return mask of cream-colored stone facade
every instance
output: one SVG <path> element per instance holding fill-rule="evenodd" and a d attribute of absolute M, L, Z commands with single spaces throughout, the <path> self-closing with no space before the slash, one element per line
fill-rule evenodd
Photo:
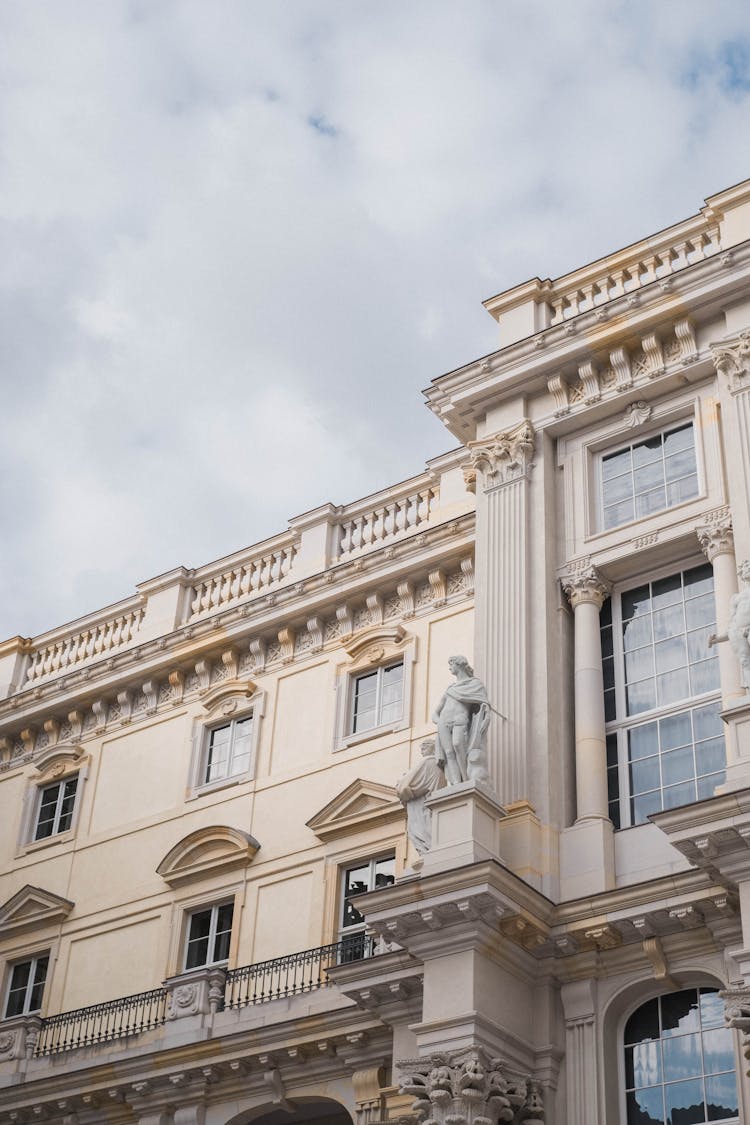
<path fill-rule="evenodd" d="M 29 1121 L 155 1125 L 414 1121 L 591 1125 L 750 1119 L 750 1093 L 738 1037 L 750 1024 L 750 705 L 738 656 L 743 640 L 737 570 L 750 553 L 750 181 L 711 198 L 697 216 L 555 281 L 534 280 L 485 302 L 500 329 L 500 350 L 434 381 L 426 400 L 461 446 L 409 480 L 344 508 L 327 505 L 294 519 L 278 537 L 191 572 L 180 568 L 138 586 L 134 597 L 42 636 L 0 644 L 0 1125 Z M 457 653 L 468 654 L 494 706 L 487 737 L 489 780 L 450 785 L 429 797 L 433 844 L 421 857 L 409 840 L 395 783 L 417 761 Z M 346 906 L 346 883 L 365 893 Z"/>

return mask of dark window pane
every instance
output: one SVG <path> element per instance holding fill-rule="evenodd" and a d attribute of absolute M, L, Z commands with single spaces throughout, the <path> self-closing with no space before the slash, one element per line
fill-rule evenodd
<path fill-rule="evenodd" d="M 697 1031 L 700 1025 L 699 1016 L 699 1003 L 697 990 L 691 989 L 668 994 L 661 997 L 662 1034 L 666 1037 Z"/>
<path fill-rule="evenodd" d="M 220 906 L 217 913 L 217 932 L 229 931 L 231 929 L 233 917 L 233 902 Z"/>
<path fill-rule="evenodd" d="M 644 585 L 623 593 L 621 601 L 622 615 L 623 621 L 627 621 L 633 618 L 645 615 L 650 613 L 650 589 L 648 585 Z"/>
<path fill-rule="evenodd" d="M 713 568 L 709 563 L 684 571 L 685 598 L 688 599 L 708 593 L 713 593 L 714 588 L 713 577 Z"/>
<path fill-rule="evenodd" d="M 600 624 L 603 629 L 612 624 L 612 605 L 611 598 L 607 597 L 605 600 L 600 611 Z"/>
<path fill-rule="evenodd" d="M 707 1121 L 719 1121 L 738 1116 L 738 1102 L 736 1078 L 734 1073 L 728 1073 L 720 1076 L 707 1077 L 705 1081 L 705 1090 L 707 1114 Z"/>
<path fill-rule="evenodd" d="M 623 451 L 605 456 L 602 460 L 602 477 L 605 482 L 616 476 L 622 475 L 624 473 L 629 473 L 631 469 L 631 451 L 628 449 Z"/>
<path fill-rule="evenodd" d="M 661 463 L 662 459 L 662 435 L 658 435 L 638 444 L 633 448 L 633 464 L 635 468 L 648 464 Z"/>
<path fill-rule="evenodd" d="M 650 722 L 634 727 L 628 732 L 629 746 L 630 759 L 635 759 L 652 755 L 658 752 L 659 746 L 657 722 Z"/>
<path fill-rule="evenodd" d="M 627 1094 L 627 1125 L 664 1125 L 663 1106 L 663 1088 L 661 1086 L 654 1088 L 641 1090 L 637 1092 Z"/>
<path fill-rule="evenodd" d="M 630 764 L 630 772 L 631 792 L 635 795 L 660 788 L 659 757 L 653 757 L 645 759 L 640 759 Z"/>
<path fill-rule="evenodd" d="M 652 627 L 651 614 L 634 617 L 625 622 L 623 628 L 623 645 L 626 652 L 650 644 L 652 640 Z"/>
<path fill-rule="evenodd" d="M 608 800 L 611 804 L 619 799 L 619 770 L 615 767 L 607 770 L 608 796 Z"/>
<path fill-rule="evenodd" d="M 645 823 L 649 815 L 662 811 L 661 792 L 656 792 L 637 797 L 631 799 L 631 811 L 632 821 L 634 825 Z"/>
<path fill-rule="evenodd" d="M 643 1005 L 632 1015 L 626 1024 L 624 1038 L 625 1044 L 634 1044 L 649 1039 L 659 1039 L 659 1022 L 658 999 L 657 997 Z"/>
<path fill-rule="evenodd" d="M 678 450 L 694 447 L 692 423 L 689 423 L 664 435 L 664 448 L 667 456 Z"/>
<path fill-rule="evenodd" d="M 616 717 L 616 697 L 614 689 L 611 689 L 605 692 L 604 700 L 605 710 L 605 721 L 608 722 L 613 721 Z"/>

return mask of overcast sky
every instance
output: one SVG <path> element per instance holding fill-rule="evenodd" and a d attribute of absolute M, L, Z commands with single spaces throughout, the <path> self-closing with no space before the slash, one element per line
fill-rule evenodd
<path fill-rule="evenodd" d="M 705 197 L 750 175 L 750 7 L 745 0 L 643 0 L 548 0 L 0 0 L 0 636 L 34 635 L 132 593 L 134 584 L 180 564 L 195 567 L 283 529 L 288 518 L 326 501 L 344 503 L 422 470 L 424 461 L 456 444 L 423 404 L 421 391 L 433 377 L 494 348 L 496 329 L 480 300 L 531 276 L 555 276 L 696 212 Z"/>

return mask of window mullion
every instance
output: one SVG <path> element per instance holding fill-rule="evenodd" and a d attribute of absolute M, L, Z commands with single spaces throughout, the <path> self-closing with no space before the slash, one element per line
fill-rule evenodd
<path fill-rule="evenodd" d="M 59 831 L 59 827 L 62 810 L 64 791 L 64 782 L 61 781 L 58 785 L 58 789 L 53 822 L 53 834 L 57 834 Z"/>
<path fill-rule="evenodd" d="M 25 991 L 22 1012 L 26 1013 L 30 1010 L 31 996 L 33 991 L 36 968 L 36 959 L 34 958 L 30 961 L 29 974 Z"/>
<path fill-rule="evenodd" d="M 209 929 L 209 937 L 207 955 L 207 964 L 213 963 L 215 959 L 216 943 L 216 937 L 218 921 L 218 912 L 219 908 L 216 905 L 211 908 L 211 913 Z"/>

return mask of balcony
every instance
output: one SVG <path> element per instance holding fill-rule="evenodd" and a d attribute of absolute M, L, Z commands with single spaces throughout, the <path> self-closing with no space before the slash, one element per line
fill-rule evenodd
<path fill-rule="evenodd" d="M 0 1062 L 22 1058 L 37 1059 L 82 1049 L 102 1047 L 119 1040 L 130 1040 L 182 1019 L 235 1011 L 324 989 L 329 985 L 328 971 L 336 966 L 371 957 L 377 952 L 374 939 L 359 933 L 341 941 L 230 970 L 215 965 L 171 978 L 159 988 L 42 1018 L 33 1015 L 17 1017 L 0 1023 Z"/>

